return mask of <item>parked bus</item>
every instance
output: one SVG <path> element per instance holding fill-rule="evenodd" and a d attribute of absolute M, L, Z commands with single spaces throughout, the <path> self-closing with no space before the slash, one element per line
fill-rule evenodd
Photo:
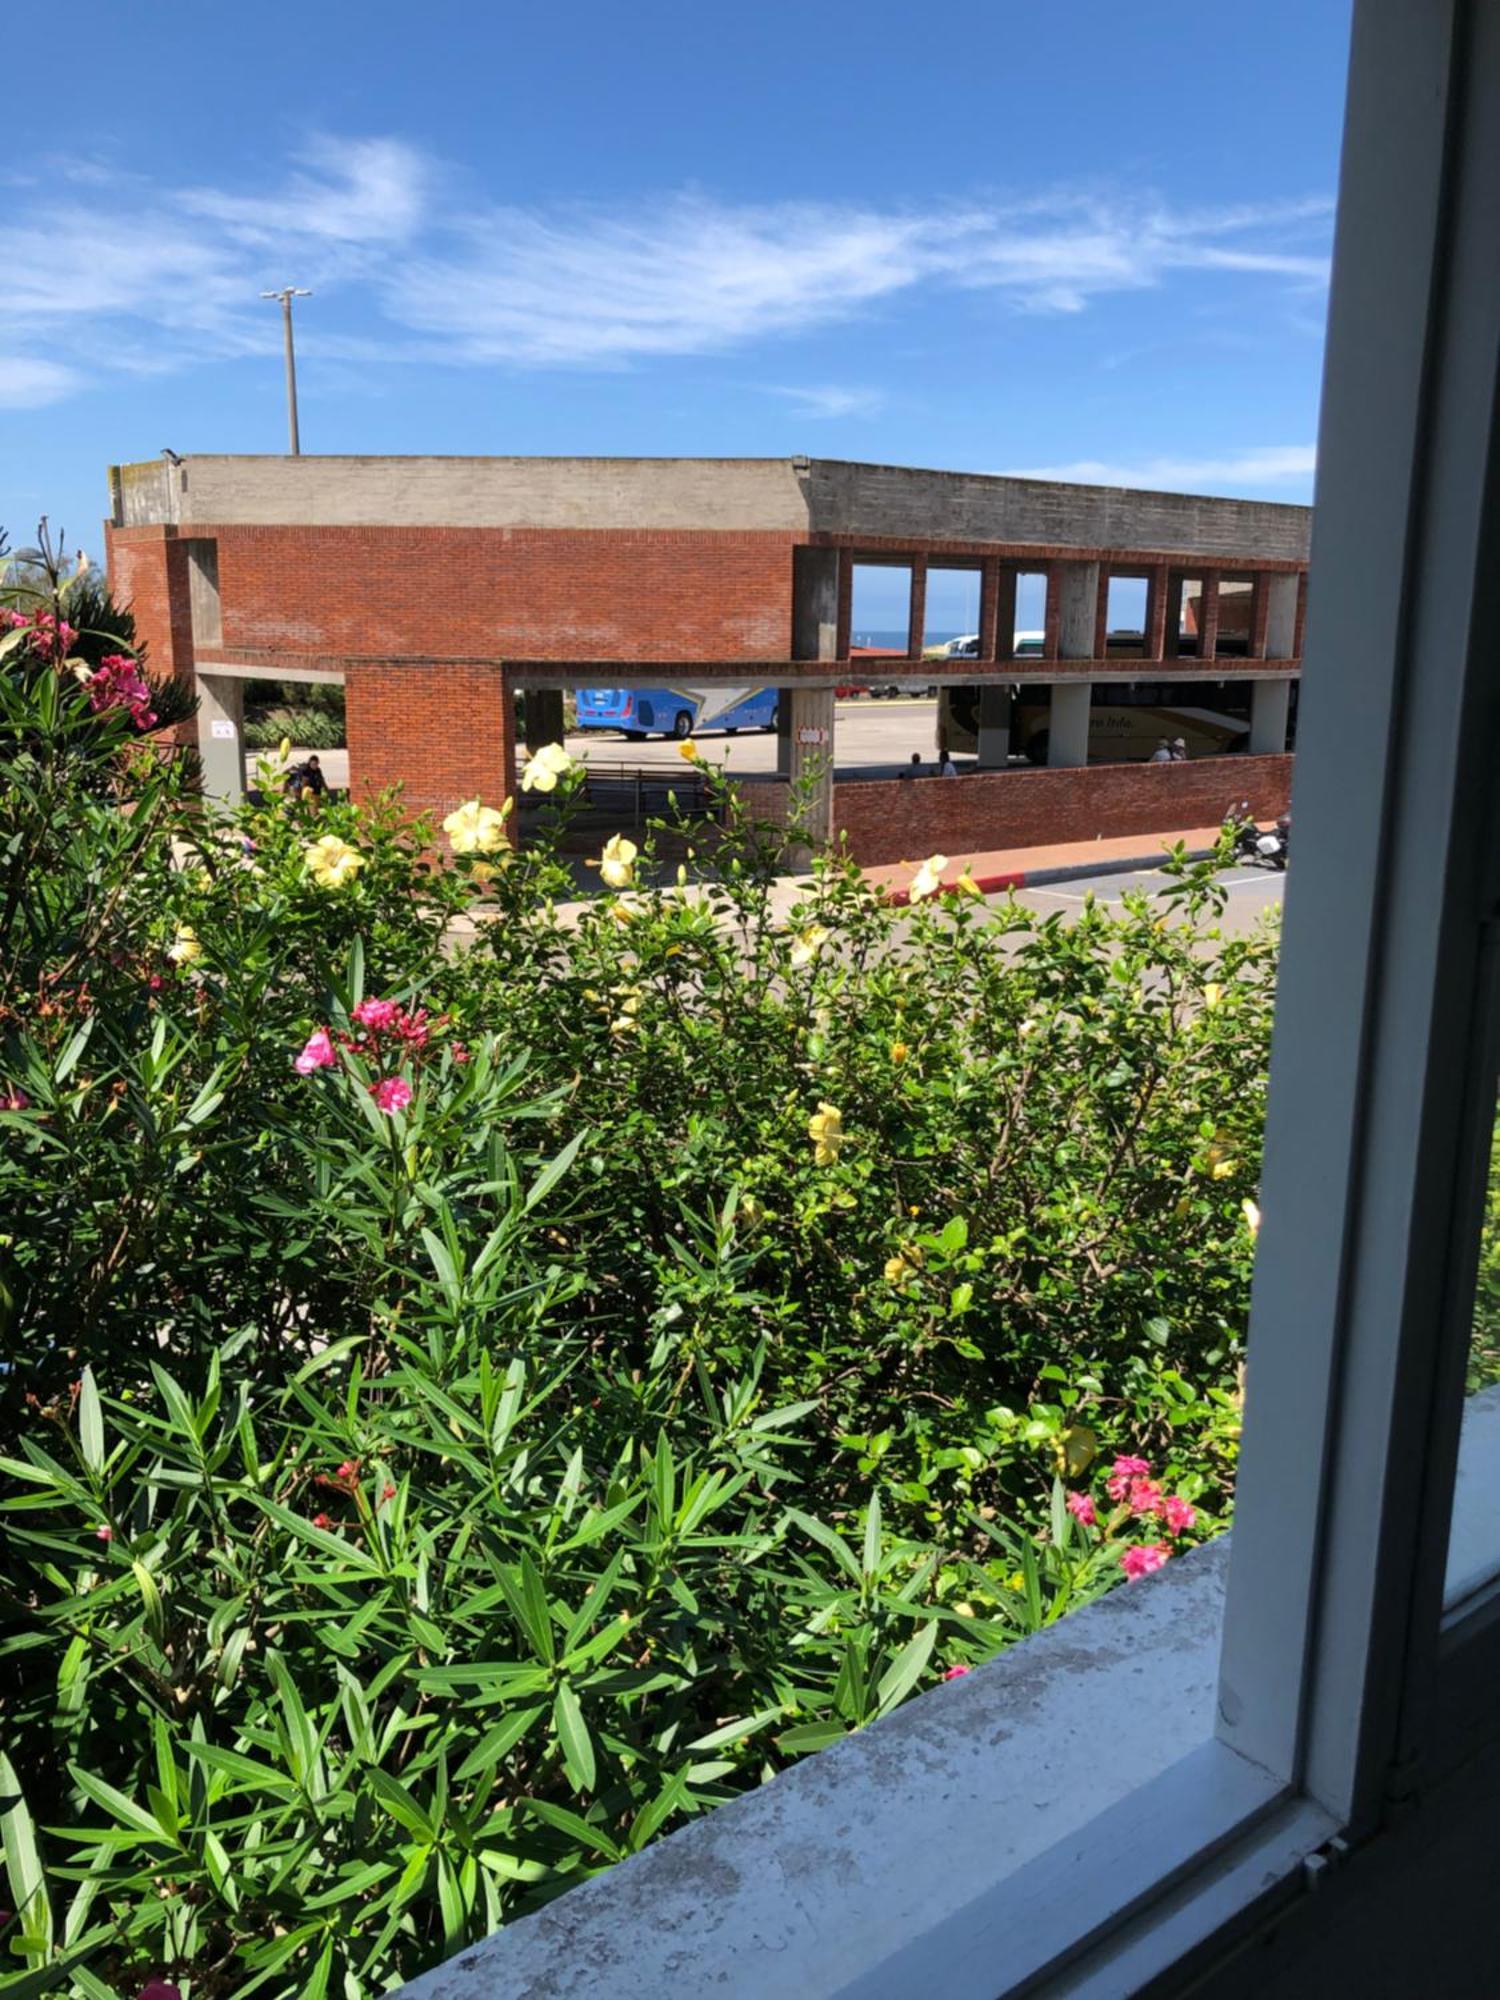
<path fill-rule="evenodd" d="M 1249 734 L 1251 687 L 1246 681 L 1215 677 L 1211 679 L 1093 683 L 1089 732 L 1090 762 L 1146 761 L 1163 738 L 1184 740 L 1190 758 L 1221 755 L 1243 748 Z M 1050 687 L 1024 683 L 1010 687 L 1010 750 L 1036 764 L 1046 764 L 1050 732 Z M 937 748 L 960 754 L 977 752 L 980 684 L 968 683 L 940 689 L 936 734 Z M 1141 633 L 1121 631 L 1108 635 L 1108 657 L 1140 657 L 1144 641 Z M 1039 659 L 1043 650 L 1041 633 L 1017 634 L 1016 658 Z M 1245 654 L 1243 638 L 1222 637 L 1215 663 Z M 1192 658 L 1197 644 L 1193 634 L 1182 634 L 1179 657 Z"/>
<path fill-rule="evenodd" d="M 721 729 L 732 735 L 741 729 L 776 730 L 779 696 L 777 688 L 674 687 L 637 689 L 584 689 L 576 695 L 577 728 L 581 731 L 617 730 L 635 739 L 657 734 L 682 740 L 704 729 Z"/>

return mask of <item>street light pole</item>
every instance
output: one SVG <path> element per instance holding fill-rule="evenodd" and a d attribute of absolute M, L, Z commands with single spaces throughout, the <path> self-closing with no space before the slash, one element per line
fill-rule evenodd
<path fill-rule="evenodd" d="M 312 296 L 310 290 L 288 286 L 278 291 L 268 291 L 261 294 L 263 299 L 280 301 L 283 310 L 286 382 L 287 392 L 290 448 L 291 455 L 300 455 L 300 446 L 295 365 L 292 302 L 294 298 Z"/>

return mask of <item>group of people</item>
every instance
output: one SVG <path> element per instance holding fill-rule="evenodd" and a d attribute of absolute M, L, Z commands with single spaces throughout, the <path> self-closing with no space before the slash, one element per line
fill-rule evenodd
<path fill-rule="evenodd" d="M 936 775 L 940 777 L 955 778 L 959 775 L 958 768 L 948 748 L 944 746 L 940 752 Z M 912 752 L 909 765 L 901 774 L 905 778 L 915 778 L 924 774 L 924 761 L 920 752 Z"/>
<path fill-rule="evenodd" d="M 1188 753 L 1185 738 L 1168 739 L 1164 736 L 1158 740 L 1158 745 L 1147 761 L 1154 764 L 1177 761 L 1188 761 Z"/>

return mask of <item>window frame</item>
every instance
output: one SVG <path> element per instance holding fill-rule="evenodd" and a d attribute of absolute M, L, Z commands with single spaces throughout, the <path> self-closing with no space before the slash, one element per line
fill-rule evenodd
<path fill-rule="evenodd" d="M 1327 349 L 1285 939 L 1274 1033 L 1242 1457 L 1222 1628 L 1215 1733 L 1115 1799 L 840 1990 L 840 2000 L 894 2000 L 917 1989 L 978 1996 L 1177 1991 L 1334 1871 L 1349 1871 L 1415 1796 L 1499 1747 L 1500 1575 L 1444 1613 L 1443 1593 L 1500 1025 L 1500 818 L 1492 793 L 1500 736 L 1500 473 L 1500 10 L 1475 0 L 1356 0 Z M 679 1836 L 669 1872 L 681 1882 L 695 1852 L 719 1859 L 747 1823 L 794 1828 L 799 1800 L 837 1790 L 849 1762 L 833 1747 L 803 1792 L 800 1770 Z M 472 1954 L 477 1990 L 525 1949 L 529 1920 Z M 1107 1686 L 1103 1734 L 1142 1696 L 1128 1664 L 1093 1666 Z M 1088 1743 L 1048 1744 L 1058 1782 L 1087 1784 Z M 1139 1591 L 1195 1588 L 1191 1557 Z M 753 1925 L 755 1892 L 715 1926 Z M 938 1695 L 958 1707 L 985 1692 L 967 1683 Z M 996 1665 L 1025 1679 L 1024 1646 Z M 824 1907 L 817 1923 L 826 1949 L 838 1912 Z M 1102 1605 L 1067 1621 L 1081 1638 Z M 433 1974 L 415 1990 L 458 1991 Z"/>

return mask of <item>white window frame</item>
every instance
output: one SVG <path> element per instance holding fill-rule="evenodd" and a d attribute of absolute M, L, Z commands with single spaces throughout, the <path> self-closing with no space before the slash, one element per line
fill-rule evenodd
<path fill-rule="evenodd" d="M 1024 1856 L 1013 1845 L 991 1886 L 841 1988 L 841 2000 L 1131 1992 L 1171 1990 L 1338 1867 L 1351 1872 L 1413 1796 L 1500 1743 L 1500 1582 L 1444 1610 L 1443 1589 L 1500 1033 L 1500 610 L 1500 8 L 1480 0 L 1356 0 L 1322 416 L 1296 786 L 1250 1340 L 1245 1432 L 1222 1631 L 1217 1730 L 1148 1780 L 1108 1797 L 1101 1743 L 1056 1746 L 1073 1785 L 1092 1760 L 1096 1818 Z M 800 1797 L 847 1789 L 836 1811 L 864 1811 L 838 1747 L 776 1783 L 777 1809 L 747 1798 L 673 1839 L 672 1880 L 692 1883 L 693 1856 L 776 1839 Z M 504 1992 L 533 1935 L 555 1959 L 571 1908 L 582 1941 L 613 1891 L 607 1876 L 474 1952 L 417 1985 L 432 1996 Z M 746 1937 L 785 1886 L 774 1882 L 715 1923 Z M 1118 1670 L 1110 1698 L 1134 1699 L 1148 1728 L 1151 1695 Z M 781 1990 L 823 1993 L 786 1953 Z M 1025 1646 L 984 1671 L 1023 1680 Z M 834 1898 L 820 1906 L 825 1954 L 839 1920 Z M 881 1725 L 899 1748 L 907 1710 Z"/>

